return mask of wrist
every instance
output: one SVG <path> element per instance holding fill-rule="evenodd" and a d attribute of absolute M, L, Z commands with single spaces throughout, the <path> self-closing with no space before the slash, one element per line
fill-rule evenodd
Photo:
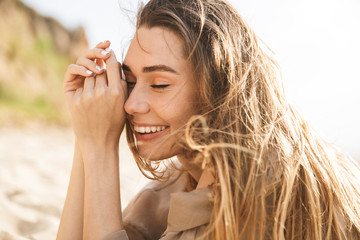
<path fill-rule="evenodd" d="M 105 132 L 101 134 L 92 134 L 90 133 L 86 134 L 82 134 L 75 132 L 75 134 L 76 140 L 81 148 L 85 150 L 97 149 L 101 149 L 105 148 L 109 149 L 114 148 L 118 148 L 121 134 L 109 133 L 104 133 L 107 131 L 103 131 Z M 115 132 L 117 131 L 112 131 Z"/>
<path fill-rule="evenodd" d="M 114 176 L 117 180 L 119 177 L 119 157 L 117 153 L 113 152 L 100 153 L 98 152 L 89 152 L 83 157 L 84 167 L 84 173 L 85 181 L 91 181 L 100 182 L 107 178 L 113 178 L 110 176 Z"/>
<path fill-rule="evenodd" d="M 92 148 L 84 148 L 84 150 L 82 150 L 82 156 L 88 161 L 106 161 L 109 159 L 118 159 L 119 150 L 118 147 L 94 147 Z"/>
<path fill-rule="evenodd" d="M 97 167 L 104 166 L 104 167 L 110 164 L 113 168 L 114 164 L 118 165 L 119 159 L 119 148 L 118 144 L 82 144 L 81 146 L 80 144 L 80 149 L 82 157 L 84 164 L 85 167 L 89 166 L 93 166 Z"/>
<path fill-rule="evenodd" d="M 92 157 L 96 157 L 113 154 L 118 154 L 119 148 L 119 141 L 102 141 L 82 140 L 78 140 L 79 148 L 83 156 Z"/>

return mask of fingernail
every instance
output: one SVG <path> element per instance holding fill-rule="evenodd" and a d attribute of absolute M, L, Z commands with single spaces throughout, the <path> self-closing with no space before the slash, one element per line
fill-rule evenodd
<path fill-rule="evenodd" d="M 100 53 L 105 56 L 106 55 L 110 52 L 108 51 L 104 50 Z"/>
<path fill-rule="evenodd" d="M 86 70 L 86 72 L 88 75 L 92 75 L 94 73 L 92 71 L 88 70 Z"/>
<path fill-rule="evenodd" d="M 102 67 L 98 66 L 96 66 L 96 68 L 98 71 L 102 71 L 104 69 Z"/>
<path fill-rule="evenodd" d="M 106 55 L 111 52 L 111 48 L 107 48 L 100 53 L 105 56 Z"/>

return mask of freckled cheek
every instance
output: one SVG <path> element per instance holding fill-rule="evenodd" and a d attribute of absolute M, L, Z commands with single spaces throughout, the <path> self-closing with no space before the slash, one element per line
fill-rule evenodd
<path fill-rule="evenodd" d="M 192 108 L 186 103 L 188 102 L 183 103 L 177 102 L 177 104 L 174 104 L 170 102 L 166 102 L 161 104 L 157 104 L 157 106 L 153 106 L 153 109 L 156 109 L 157 114 L 173 128 L 177 128 L 184 125 L 187 121 L 193 114 Z"/>
<path fill-rule="evenodd" d="M 192 102 L 186 102 L 185 104 L 178 106 L 175 117 L 176 119 L 176 123 L 177 121 L 179 125 L 184 126 L 192 116 L 196 114 L 194 107 L 192 106 Z"/>
<path fill-rule="evenodd" d="M 183 126 L 188 120 L 192 115 L 196 114 L 196 108 L 195 103 L 196 96 L 194 96 L 193 92 L 180 92 L 180 93 L 167 96 L 163 96 L 162 98 L 157 97 L 152 99 L 152 109 L 155 110 L 160 117 L 171 125 L 179 125 Z"/>

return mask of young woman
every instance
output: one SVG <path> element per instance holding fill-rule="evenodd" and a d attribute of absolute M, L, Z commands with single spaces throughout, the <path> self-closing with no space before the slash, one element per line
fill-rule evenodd
<path fill-rule="evenodd" d="M 151 0 L 139 11 L 136 32 L 122 66 L 118 63 L 108 41 L 100 43 L 67 69 L 64 88 L 72 116 L 76 140 L 73 167 L 68 191 L 57 239 L 302 239 L 360 239 L 360 172 L 358 167 L 345 155 L 315 134 L 306 122 L 286 100 L 276 64 L 261 49 L 256 36 L 236 11 L 224 0 Z M 154 178 L 122 213 L 120 201 L 119 160 L 118 143 L 125 124 L 128 143 L 141 170 Z M 158 161 L 175 156 L 181 164 L 181 170 L 159 168 Z"/>

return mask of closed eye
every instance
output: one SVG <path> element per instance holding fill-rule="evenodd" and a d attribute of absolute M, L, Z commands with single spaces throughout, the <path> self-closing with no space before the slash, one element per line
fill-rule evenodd
<path fill-rule="evenodd" d="M 157 89 L 161 88 L 159 89 L 164 88 L 165 88 L 169 86 L 169 84 L 161 84 L 159 85 L 151 85 L 152 88 L 159 88 Z"/>
<path fill-rule="evenodd" d="M 137 82 L 125 80 L 127 84 L 128 87 L 134 87 L 136 83 Z"/>

